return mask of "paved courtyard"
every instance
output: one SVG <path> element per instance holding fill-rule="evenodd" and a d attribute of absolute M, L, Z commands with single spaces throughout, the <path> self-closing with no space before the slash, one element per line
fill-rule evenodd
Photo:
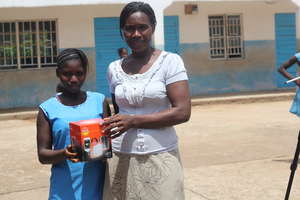
<path fill-rule="evenodd" d="M 189 122 L 176 127 L 180 140 L 180 148 L 185 174 L 185 192 L 187 200 L 283 200 L 290 172 L 289 167 L 296 147 L 298 130 L 300 129 L 300 119 L 289 113 L 290 100 L 274 102 L 264 102 L 244 104 L 226 104 L 194 106 L 192 110 L 192 116 Z M 42 165 L 37 161 L 35 120 L 15 120 L 0 120 L 0 151 L 4 153 L 0 157 L 0 200 L 36 200 L 47 199 L 50 166 Z M 290 197 L 291 200 L 300 199 L 300 167 L 296 173 Z"/>

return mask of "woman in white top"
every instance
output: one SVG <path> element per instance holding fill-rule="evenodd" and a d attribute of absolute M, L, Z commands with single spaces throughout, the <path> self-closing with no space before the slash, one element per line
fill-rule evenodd
<path fill-rule="evenodd" d="M 104 125 L 107 125 L 106 132 L 110 133 L 113 138 L 113 144 L 114 156 L 110 161 L 107 173 L 104 199 L 177 200 L 184 199 L 182 168 L 178 151 L 178 140 L 173 125 L 188 121 L 190 117 L 191 107 L 187 74 L 182 59 L 176 54 L 155 49 L 151 45 L 151 39 L 155 29 L 156 21 L 154 13 L 149 4 L 141 2 L 131 2 L 124 7 L 120 15 L 120 28 L 121 34 L 133 52 L 127 57 L 113 62 L 109 65 L 108 76 L 114 107 L 118 113 L 106 120 Z"/>

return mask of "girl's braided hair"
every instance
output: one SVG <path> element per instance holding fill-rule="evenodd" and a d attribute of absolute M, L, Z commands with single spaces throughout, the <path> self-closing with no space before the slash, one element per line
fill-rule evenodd
<path fill-rule="evenodd" d="M 66 62 L 66 61 L 74 59 L 79 59 L 81 62 L 83 69 L 87 72 L 88 65 L 88 61 L 87 57 L 84 52 L 78 49 L 72 48 L 67 48 L 60 52 L 57 58 L 57 65 L 58 69 L 62 68 Z"/>

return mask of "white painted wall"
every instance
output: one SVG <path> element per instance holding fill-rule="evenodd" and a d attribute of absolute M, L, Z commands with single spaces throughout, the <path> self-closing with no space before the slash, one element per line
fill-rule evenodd
<path fill-rule="evenodd" d="M 287 0 L 283 2 L 279 2 L 272 4 L 267 4 L 263 2 L 217 2 L 213 3 L 203 2 L 198 3 L 192 2 L 198 4 L 198 13 L 191 15 L 184 15 L 184 3 L 181 2 L 175 3 L 168 7 L 165 11 L 165 15 L 179 15 L 180 19 L 180 37 L 181 43 L 200 43 L 205 42 L 206 44 L 209 40 L 208 27 L 208 16 L 216 14 L 242 14 L 243 25 L 244 31 L 244 40 L 274 40 L 275 36 L 274 13 L 297 12 L 297 7 L 290 1 Z M 298 35 L 297 38 L 300 38 Z"/>
<path fill-rule="evenodd" d="M 124 5 L 117 5 L 115 4 L 113 5 L 74 6 L 68 7 L 56 7 L 34 8 L 10 8 L 0 9 L 0 21 L 7 20 L 12 20 L 12 21 L 20 19 L 22 20 L 41 19 L 54 18 L 58 20 L 58 28 L 59 48 L 82 47 L 94 47 L 94 17 L 112 17 L 119 16 L 120 12 Z"/>
<path fill-rule="evenodd" d="M 184 2 L 175 2 L 165 10 L 165 15 L 178 15 L 180 26 L 180 43 L 208 43 L 208 15 L 219 14 L 241 13 L 243 18 L 244 40 L 274 40 L 274 14 L 281 12 L 297 12 L 298 8 L 290 1 L 286 0 L 284 3 L 280 2 L 272 4 L 267 4 L 263 2 L 198 2 L 199 14 L 189 15 L 184 15 Z M 59 48 L 82 47 L 94 47 L 94 26 L 93 22 L 95 17 L 114 17 L 119 16 L 120 12 L 124 5 L 122 4 L 115 4 L 107 5 L 104 4 L 100 5 L 78 6 L 45 7 L 41 8 L 0 8 L 0 21 L 6 21 L 40 19 L 54 18 L 58 20 L 58 28 Z M 300 38 L 299 33 L 296 38 Z"/>

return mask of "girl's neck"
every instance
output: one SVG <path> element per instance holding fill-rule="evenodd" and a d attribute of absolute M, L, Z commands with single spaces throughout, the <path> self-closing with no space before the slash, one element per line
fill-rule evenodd
<path fill-rule="evenodd" d="M 61 103 L 65 104 L 63 105 L 72 106 L 82 104 L 86 99 L 86 92 L 82 91 L 80 91 L 77 93 L 72 93 L 65 91 L 63 91 L 59 97 L 58 97 Z"/>

